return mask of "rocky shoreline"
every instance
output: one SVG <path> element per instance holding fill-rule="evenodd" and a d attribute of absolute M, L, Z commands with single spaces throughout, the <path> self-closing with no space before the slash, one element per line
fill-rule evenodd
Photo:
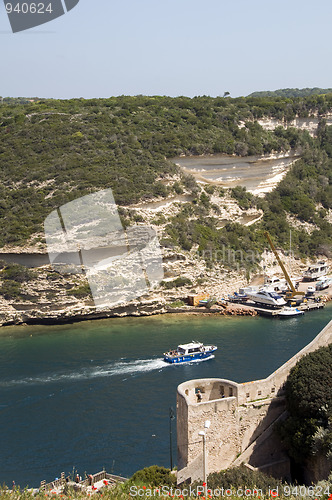
<path fill-rule="evenodd" d="M 281 271 L 273 253 L 265 250 L 262 254 L 242 255 L 241 250 L 235 252 L 229 246 L 224 246 L 221 254 L 215 255 L 206 250 L 202 256 L 197 243 L 188 251 L 178 247 L 168 238 L 164 228 L 172 218 L 181 212 L 182 205 L 193 200 L 188 191 L 179 195 L 136 204 L 129 207 L 138 220 L 133 227 L 138 230 L 147 226 L 153 228 L 159 238 L 162 256 L 163 280 L 158 287 L 150 291 L 146 289 L 143 296 L 129 302 L 129 295 L 125 296 L 125 287 L 120 283 L 129 283 L 131 278 L 115 271 L 114 295 L 117 301 L 121 296 L 122 303 L 105 308 L 96 308 L 87 279 L 82 271 L 82 267 L 61 272 L 49 264 L 45 238 L 43 233 L 34 234 L 24 246 L 6 246 L 1 249 L 0 260 L 4 260 L 3 267 L 20 264 L 31 270 L 31 278 L 14 281 L 10 278 L 5 284 L 4 273 L 0 271 L 0 326 L 32 324 L 46 324 L 69 323 L 93 319 L 147 316 L 162 314 L 192 314 L 255 315 L 256 311 L 252 308 L 229 303 L 225 306 L 228 296 L 249 284 L 255 285 L 263 284 L 264 278 L 263 274 L 281 276 Z M 222 227 L 230 221 L 246 226 L 254 223 L 261 219 L 263 211 L 256 208 L 242 209 L 234 198 L 226 191 L 222 196 L 218 191 L 210 196 L 210 204 L 218 209 L 218 215 L 210 208 L 209 216 L 218 217 L 218 227 Z M 289 262 L 289 256 L 282 255 L 284 262 L 290 268 L 293 276 L 301 276 L 310 263 L 307 259 L 293 259 Z M 188 295 L 204 294 L 214 299 L 212 308 L 186 306 Z M 314 229 L 315 225 L 305 224 L 304 229 L 309 232 Z M 249 257 L 256 276 L 249 269 L 247 260 Z M 298 226 L 298 220 L 289 219 L 291 225 Z M 332 259 L 328 262 L 331 268 Z"/>
<path fill-rule="evenodd" d="M 225 307 L 214 305 L 209 309 L 202 307 L 192 307 L 188 306 L 174 307 L 168 303 L 165 298 L 155 299 L 138 300 L 122 305 L 117 306 L 111 309 L 99 309 L 92 305 L 74 304 L 69 307 L 52 311 L 43 311 L 37 307 L 32 309 L 23 311 L 18 309 L 18 305 L 14 306 L 10 304 L 5 305 L 1 302 L 0 326 L 28 325 L 47 324 L 63 324 L 89 320 L 110 318 L 133 317 L 144 317 L 162 314 L 214 315 L 215 314 L 232 316 L 237 315 L 255 316 L 257 313 L 253 308 L 246 306 L 243 307 L 236 304 L 229 304 Z"/>
<path fill-rule="evenodd" d="M 248 280 L 244 270 L 230 270 L 216 263 L 213 269 L 207 268 L 206 263 L 195 254 L 188 252 L 176 252 L 170 249 L 166 249 L 163 257 L 164 281 L 155 289 L 137 299 L 102 308 L 96 307 L 91 295 L 87 280 L 84 274 L 60 273 L 49 265 L 33 269 L 31 279 L 20 284 L 20 293 L 14 298 L 6 298 L 4 295 L 0 296 L 0 326 L 42 324 L 62 324 L 95 319 L 148 316 L 163 314 L 184 314 L 197 315 L 208 314 L 252 316 L 257 314 L 254 308 L 246 305 L 235 304 L 228 301 L 228 295 L 232 295 L 241 288 L 248 285 Z M 187 300 L 189 295 L 199 295 L 200 293 L 213 298 L 213 304 L 210 308 L 189 306 Z M 281 274 L 271 252 L 262 255 L 268 275 Z M 294 275 L 300 276 L 308 264 L 294 259 L 293 266 Z M 262 284 L 264 278 L 262 274 L 257 274 L 250 279 L 250 284 L 255 285 Z M 179 287 L 173 285 L 179 277 L 190 282 Z M 119 296 L 121 296 L 121 287 L 118 288 Z M 331 299 L 332 291 L 330 286 L 329 294 Z M 171 288 L 167 287 L 171 282 Z"/>
<path fill-rule="evenodd" d="M 204 316 L 208 315 L 231 316 L 255 316 L 259 313 L 250 305 L 246 305 L 229 302 L 221 306 L 217 304 L 209 308 L 203 306 L 195 307 L 184 304 L 179 306 L 174 306 L 164 297 L 149 299 L 136 300 L 126 304 L 116 306 L 112 308 L 97 309 L 94 305 L 86 305 L 79 301 L 63 307 L 59 306 L 53 311 L 51 307 L 47 312 L 44 308 L 39 308 L 35 305 L 33 308 L 22 310 L 20 305 L 5 303 L 0 298 L 0 327 L 26 325 L 45 325 L 68 324 L 84 321 L 112 318 L 137 317 L 144 317 L 168 314 L 178 314 L 192 316 Z M 324 296 L 324 303 L 332 300 L 332 287 Z"/>

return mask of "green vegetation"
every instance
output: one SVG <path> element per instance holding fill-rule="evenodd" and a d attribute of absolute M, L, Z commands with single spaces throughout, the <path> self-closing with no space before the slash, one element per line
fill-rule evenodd
<path fill-rule="evenodd" d="M 214 263 L 218 262 L 231 269 L 239 267 L 249 270 L 255 267 L 259 257 L 258 252 L 263 251 L 266 241 L 262 231 L 253 232 L 250 228 L 237 223 L 228 223 L 221 229 L 217 227 L 218 219 L 208 215 L 208 209 L 200 204 L 184 204 L 180 212 L 172 218 L 166 227 L 166 231 L 170 239 L 174 246 L 178 245 L 184 250 L 190 250 L 195 245 L 198 247 L 197 252 L 199 256 L 205 259 L 208 265 L 213 266 Z"/>
<path fill-rule="evenodd" d="M 0 277 L 1 281 L 0 288 L 0 293 L 4 298 L 8 300 L 13 299 L 20 299 L 22 296 L 22 289 L 21 285 L 32 280 L 36 278 L 37 274 L 24 266 L 17 264 L 5 264 L 4 262 L 0 262 Z"/>
<path fill-rule="evenodd" d="M 256 207 L 264 212 L 262 220 L 253 227 L 245 227 L 239 224 L 227 223 L 223 229 L 218 229 L 218 218 L 209 216 L 211 205 L 206 191 L 201 194 L 200 199 L 183 206 L 181 212 L 172 218 L 166 230 L 174 245 L 178 245 L 184 250 L 190 250 L 194 244 L 198 244 L 200 255 L 209 260 L 221 260 L 227 266 L 234 268 L 238 265 L 249 270 L 255 265 L 255 258 L 266 246 L 266 241 L 263 235 L 263 231 L 269 231 L 278 246 L 288 250 L 290 229 L 292 232 L 293 249 L 301 257 L 320 254 L 331 255 L 332 243 L 332 226 L 326 219 L 326 214 L 332 207 L 332 149 L 330 145 L 332 138 L 332 128 L 325 125 L 320 128 L 318 136 L 315 142 L 305 147 L 301 158 L 297 161 L 274 191 L 267 194 L 265 198 L 260 199 L 247 192 L 245 188 L 238 186 L 230 190 L 231 196 L 235 198 L 242 209 Z M 307 222 L 316 225 L 310 235 L 304 228 L 292 226 L 288 219 L 288 214 L 303 222 Z M 277 129 L 276 133 L 284 134 L 285 130 Z"/>
<path fill-rule="evenodd" d="M 28 104 L 31 102 L 38 102 L 41 100 L 37 97 L 14 97 L 16 98 L 10 97 L 0 97 L 1 100 L 2 98 L 2 103 L 13 104 Z"/>
<path fill-rule="evenodd" d="M 21 298 L 21 285 L 15 281 L 9 280 L 5 280 L 0 286 L 0 294 L 7 300 L 13 300 Z"/>
<path fill-rule="evenodd" d="M 309 235 L 304 229 L 292 230 L 292 237 L 294 246 L 302 257 L 321 253 L 329 256 L 332 246 L 332 225 L 325 219 L 326 211 L 332 207 L 332 156 L 329 156 L 325 150 L 325 144 L 321 144 L 311 149 L 307 149 L 280 183 L 274 191 L 270 193 L 258 204 L 264 211 L 262 226 L 275 236 L 278 244 L 285 247 L 289 238 L 289 231 L 290 227 L 286 218 L 288 213 L 302 221 L 316 224 L 316 229 Z M 322 141 L 320 136 L 317 141 Z"/>
<path fill-rule="evenodd" d="M 14 281 L 19 283 L 28 282 L 36 277 L 36 274 L 37 273 L 22 265 L 16 264 L 8 264 L 3 267 L 0 276 L 2 280 L 9 280 Z"/>
<path fill-rule="evenodd" d="M 237 186 L 236 187 L 231 189 L 230 192 L 231 196 L 237 200 L 238 204 L 242 209 L 246 210 L 255 206 L 257 206 L 258 201 L 251 193 L 247 191 L 245 187 Z"/>
<path fill-rule="evenodd" d="M 318 95 L 332 93 L 332 88 L 325 89 L 314 87 L 316 88 L 302 88 L 304 89 L 292 88 L 280 89 L 273 91 L 258 91 L 250 94 L 248 97 L 274 97 L 276 96 L 289 98 L 296 97 L 305 97 L 313 95 Z"/>
<path fill-rule="evenodd" d="M 332 343 L 327 347 L 323 347 L 301 359 L 291 371 L 285 385 L 287 404 L 289 415 L 288 419 L 279 427 L 279 432 L 291 456 L 297 464 L 302 464 L 309 458 L 319 453 L 332 463 Z"/>
<path fill-rule="evenodd" d="M 73 288 L 67 291 L 67 295 L 71 295 L 79 299 L 84 298 L 92 297 L 92 295 L 90 287 L 88 283 L 85 283 L 75 288 Z"/>
<path fill-rule="evenodd" d="M 191 286 L 192 284 L 191 280 L 189 278 L 181 277 L 177 277 L 177 278 L 171 281 L 162 281 L 161 284 L 165 289 L 169 289 L 176 288 L 184 286 Z"/>
<path fill-rule="evenodd" d="M 169 307 L 174 308 L 180 308 L 186 305 L 184 301 L 180 300 L 177 300 L 169 304 Z"/>
<path fill-rule="evenodd" d="M 44 218 L 58 206 L 99 189 L 112 188 L 124 225 L 140 222 L 139 216 L 122 207 L 139 201 L 189 192 L 196 199 L 184 206 L 179 215 L 172 219 L 166 230 L 168 237 L 164 241 L 188 251 L 197 243 L 201 252 L 205 250 L 217 251 L 227 246 L 235 252 L 241 249 L 245 260 L 249 252 L 261 251 L 263 243 L 262 231 L 268 230 L 275 239 L 276 244 L 284 246 L 289 234 L 288 213 L 303 221 L 316 224 L 317 229 L 310 235 L 301 228 L 293 232 L 294 249 L 298 248 L 300 256 L 329 252 L 332 242 L 331 226 L 326 219 L 327 212 L 332 206 L 332 129 L 321 119 L 317 138 L 310 137 L 308 133 L 292 128 L 269 131 L 263 129 L 256 120 L 263 117 L 291 120 L 296 116 L 307 117 L 315 113 L 319 116 L 332 109 L 332 94 L 318 95 L 312 93 L 307 97 L 252 97 L 232 99 L 204 97 L 186 98 L 125 96 L 102 99 L 40 100 L 33 102 L 5 99 L 0 111 L 0 245 L 22 245 L 34 234 L 42 231 Z M 169 159 L 181 154 L 191 155 L 221 153 L 244 155 L 259 155 L 291 150 L 297 148 L 302 151 L 302 156 L 278 187 L 264 199 L 257 199 L 240 186 L 232 189 L 231 194 L 243 209 L 257 206 L 265 212 L 260 226 L 241 229 L 235 225 L 217 228 L 218 207 L 211 202 L 211 196 L 224 193 L 223 189 L 207 186 L 202 190 L 191 176 L 183 174 Z M 153 221 L 156 225 L 166 224 L 162 216 Z"/>
<path fill-rule="evenodd" d="M 101 497 L 107 500 L 127 500 L 131 498 L 159 498 L 163 500 L 171 498 L 185 498 L 189 500 L 199 498 L 207 500 L 202 492 L 204 489 L 201 482 L 194 483 L 191 487 L 191 495 L 189 485 L 176 486 L 176 478 L 169 469 L 157 466 L 151 466 L 137 472 L 125 483 L 110 488 L 106 487 L 94 494 L 88 493 L 83 493 L 72 487 L 66 487 L 64 492 L 59 495 L 51 492 L 34 493 L 15 487 L 11 493 L 4 485 L 0 490 L 0 498 L 15 500 L 43 500 L 49 498 L 60 498 L 81 500 L 92 497 L 97 498 Z M 230 469 L 209 475 L 207 486 L 209 499 L 228 498 L 235 500 L 242 500 L 247 497 L 260 498 L 270 500 L 277 497 L 283 500 L 289 499 L 294 500 L 299 497 L 307 499 L 315 498 L 315 492 L 319 493 L 319 499 L 324 500 L 331 499 L 332 473 L 327 481 L 321 481 L 315 485 L 308 487 L 297 485 L 292 486 L 275 479 L 260 472 L 251 471 L 242 465 L 237 468 Z M 239 489 L 239 495 L 235 494 Z M 306 496 L 303 491 L 308 492 Z"/>
<path fill-rule="evenodd" d="M 153 486 L 157 487 L 163 485 L 172 486 L 176 486 L 176 477 L 173 473 L 172 475 L 170 470 L 159 466 L 155 465 L 153 466 L 147 467 L 135 473 L 130 480 L 130 484 L 137 483 L 147 484 Z"/>
<path fill-rule="evenodd" d="M 222 488 L 226 489 L 231 487 L 234 488 L 243 488 L 244 484 L 246 488 L 255 489 L 260 489 L 263 491 L 269 491 L 269 489 L 274 489 L 282 485 L 281 481 L 258 471 L 252 471 L 244 465 L 238 467 L 225 470 L 218 473 L 211 473 L 208 477 L 207 483 L 209 488 L 213 489 Z"/>

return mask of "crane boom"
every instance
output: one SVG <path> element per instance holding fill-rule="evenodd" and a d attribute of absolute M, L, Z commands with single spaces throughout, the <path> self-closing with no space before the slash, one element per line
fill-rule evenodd
<path fill-rule="evenodd" d="M 299 295 L 303 295 L 303 292 L 298 292 L 295 288 L 287 271 L 282 261 L 279 256 L 277 251 L 272 241 L 270 234 L 266 231 L 265 230 L 264 234 L 266 237 L 275 256 L 282 270 L 288 284 L 292 292 L 292 296 Z"/>

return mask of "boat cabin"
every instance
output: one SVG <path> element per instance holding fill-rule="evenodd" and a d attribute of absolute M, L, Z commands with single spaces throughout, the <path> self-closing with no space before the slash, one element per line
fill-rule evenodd
<path fill-rule="evenodd" d="M 267 298 L 271 298 L 277 300 L 282 298 L 279 294 L 274 291 L 260 290 L 261 291 L 257 292 L 257 295 L 260 296 Z"/>
<path fill-rule="evenodd" d="M 204 350 L 203 344 L 202 343 L 190 342 L 192 343 L 181 345 L 179 345 L 177 349 L 179 355 L 193 354 L 201 352 Z"/>

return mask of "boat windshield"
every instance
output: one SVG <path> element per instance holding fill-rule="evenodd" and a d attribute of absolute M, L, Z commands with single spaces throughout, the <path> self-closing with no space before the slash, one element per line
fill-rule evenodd
<path fill-rule="evenodd" d="M 270 296 L 275 299 L 280 299 L 281 297 L 281 296 L 274 292 L 270 292 Z"/>
<path fill-rule="evenodd" d="M 179 354 L 185 354 L 185 350 L 183 348 L 179 347 L 178 346 L 178 350 L 177 348 Z"/>

